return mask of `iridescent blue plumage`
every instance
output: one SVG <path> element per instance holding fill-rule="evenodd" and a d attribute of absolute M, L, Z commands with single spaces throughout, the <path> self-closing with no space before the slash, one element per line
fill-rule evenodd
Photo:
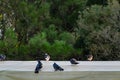
<path fill-rule="evenodd" d="M 42 65 L 42 64 L 40 60 L 38 60 L 38 64 L 37 64 L 35 69 L 35 73 L 39 73 L 40 69 L 41 71 Z"/>
<path fill-rule="evenodd" d="M 54 63 L 53 65 L 53 69 L 54 67 L 55 71 L 59 71 L 58 70 L 60 71 L 64 71 L 65 70 L 58 65 L 59 64 Z"/>

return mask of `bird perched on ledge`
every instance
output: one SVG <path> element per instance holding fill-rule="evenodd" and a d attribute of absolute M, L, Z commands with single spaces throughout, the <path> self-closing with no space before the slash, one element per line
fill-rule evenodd
<path fill-rule="evenodd" d="M 71 58 L 73 59 L 70 59 L 70 63 L 73 64 L 79 64 L 75 58 Z"/>
<path fill-rule="evenodd" d="M 4 61 L 6 58 L 7 57 L 3 54 L 0 54 L 0 61 Z"/>
<path fill-rule="evenodd" d="M 55 70 L 56 71 L 64 71 L 64 69 L 59 66 L 59 65 L 55 63 L 54 62 L 53 67 Z"/>
<path fill-rule="evenodd" d="M 50 60 L 50 56 L 46 53 L 45 53 L 44 57 L 46 61 L 49 61 Z"/>
<path fill-rule="evenodd" d="M 90 53 L 87 57 L 88 62 L 89 61 L 92 61 L 93 59 L 93 55 L 91 54 Z"/>
<path fill-rule="evenodd" d="M 42 68 L 42 64 L 40 60 L 38 60 L 38 64 L 36 66 L 34 73 L 39 73 L 40 69 Z"/>

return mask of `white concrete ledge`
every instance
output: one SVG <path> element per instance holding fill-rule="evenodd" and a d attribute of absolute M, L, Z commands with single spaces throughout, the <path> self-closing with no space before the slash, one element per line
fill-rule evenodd
<path fill-rule="evenodd" d="M 71 65 L 69 61 L 41 61 L 43 65 L 43 68 L 40 70 L 44 72 L 45 71 L 52 72 L 54 71 L 53 66 L 52 66 L 54 62 L 55 62 L 63 68 L 64 68 L 64 71 L 120 71 L 120 61 L 77 61 L 80 63 L 77 65 Z M 34 71 L 35 67 L 36 67 L 37 61 L 0 61 L 0 71 Z"/>

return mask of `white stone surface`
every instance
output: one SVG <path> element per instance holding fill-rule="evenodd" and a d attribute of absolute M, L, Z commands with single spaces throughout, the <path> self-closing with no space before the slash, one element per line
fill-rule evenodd
<path fill-rule="evenodd" d="M 46 72 L 46 71 L 51 72 L 53 72 L 54 71 L 53 66 L 52 66 L 54 62 L 55 62 L 63 68 L 64 68 L 64 71 L 120 71 L 120 61 L 77 61 L 80 63 L 77 65 L 70 65 L 72 64 L 68 61 L 41 61 L 43 65 L 43 69 L 42 67 L 41 71 Z M 35 67 L 36 67 L 37 61 L 0 61 L 0 71 L 34 71 Z"/>

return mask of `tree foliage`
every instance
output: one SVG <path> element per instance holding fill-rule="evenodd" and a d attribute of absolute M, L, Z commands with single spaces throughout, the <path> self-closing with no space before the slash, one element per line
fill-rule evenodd
<path fill-rule="evenodd" d="M 118 50 L 119 46 L 119 34 L 120 36 L 119 28 L 120 24 L 119 23 L 120 20 L 118 19 L 120 18 L 119 13 L 119 7 L 115 9 L 113 7 L 109 6 L 105 7 L 97 6 L 92 6 L 91 8 L 87 9 L 84 11 L 83 10 L 83 15 L 80 15 L 80 19 L 78 21 L 79 28 L 78 29 L 79 34 L 81 34 L 78 40 L 80 40 L 77 42 L 79 42 L 82 40 L 83 45 L 81 45 L 81 42 L 80 45 L 77 47 L 83 46 L 85 46 L 81 48 L 86 49 L 86 48 L 88 49 L 88 53 L 94 54 L 94 59 L 97 60 L 102 60 L 100 59 L 105 60 L 119 60 L 119 48 Z"/>
<path fill-rule="evenodd" d="M 52 60 L 67 60 L 73 57 L 79 60 L 86 60 L 86 55 L 89 54 L 93 54 L 94 58 L 94 60 L 119 60 L 120 56 L 120 45 L 119 47 L 120 39 L 119 41 L 120 33 L 120 9 L 119 0 L 0 0 L 0 53 L 6 54 L 7 58 L 7 59 L 14 60 L 28 60 L 43 59 L 44 52 L 45 53 L 49 53 L 51 57 Z"/>
<path fill-rule="evenodd" d="M 96 5 L 103 5 L 104 6 L 108 4 L 108 0 L 87 0 L 86 6 L 87 4 L 87 6 Z"/>
<path fill-rule="evenodd" d="M 76 21 L 78 17 L 79 13 L 78 12 L 80 9 L 81 11 L 85 8 L 86 0 L 81 0 L 83 1 L 77 0 L 52 0 L 51 2 L 50 13 L 52 21 L 52 23 L 56 25 L 57 26 L 62 27 L 59 29 L 65 30 L 70 32 L 74 31 L 74 27 L 77 27 L 77 25 Z"/>

